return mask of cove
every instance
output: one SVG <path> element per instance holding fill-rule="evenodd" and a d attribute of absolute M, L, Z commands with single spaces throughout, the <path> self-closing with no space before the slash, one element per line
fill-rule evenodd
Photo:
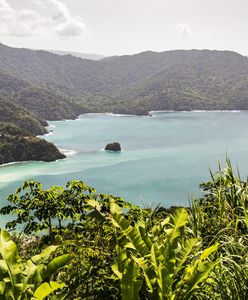
<path fill-rule="evenodd" d="M 224 167 L 226 155 L 230 157 L 234 167 L 237 163 L 241 174 L 244 178 L 248 173 L 248 113 L 244 111 L 236 112 L 197 112 L 154 112 L 151 117 L 141 116 L 119 116 L 108 114 L 83 114 L 76 120 L 49 122 L 51 132 L 42 138 L 52 142 L 66 153 L 66 159 L 48 163 L 44 162 L 26 162 L 0 166 L 0 187 L 1 205 L 6 204 L 5 196 L 13 192 L 24 180 L 33 179 L 40 181 L 46 187 L 53 185 L 64 185 L 68 180 L 79 179 L 96 188 L 98 193 L 106 193 L 123 197 L 127 200 L 143 206 L 155 205 L 159 204 L 166 207 L 173 205 L 188 205 L 189 198 L 193 195 L 200 195 L 199 183 L 209 179 L 209 168 L 216 171 L 218 159 Z M 115 141 L 120 142 L 123 150 L 121 153 L 111 153 L 102 151 L 106 144 Z M 8 217 L 2 216 L 0 227 L 4 224 Z"/>

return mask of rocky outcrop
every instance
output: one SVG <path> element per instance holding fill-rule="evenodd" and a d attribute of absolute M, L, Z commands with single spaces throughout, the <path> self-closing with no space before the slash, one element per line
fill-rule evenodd
<path fill-rule="evenodd" d="M 114 143 L 110 143 L 106 145 L 105 150 L 106 151 L 110 151 L 117 152 L 121 151 L 121 147 L 120 143 L 116 142 L 112 142 Z"/>

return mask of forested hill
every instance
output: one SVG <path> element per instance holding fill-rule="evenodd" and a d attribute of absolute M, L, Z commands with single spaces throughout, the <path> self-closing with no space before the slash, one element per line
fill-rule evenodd
<path fill-rule="evenodd" d="M 47 130 L 43 127 L 47 125 L 46 121 L 42 120 L 32 113 L 16 104 L 10 102 L 8 98 L 0 97 L 0 164 L 16 161 L 31 160 L 36 160 L 51 161 L 65 157 L 54 145 L 36 137 L 35 135 L 47 133 Z"/>
<path fill-rule="evenodd" d="M 150 51 L 132 55 L 110 57 L 97 61 L 83 59 L 69 55 L 58 55 L 47 52 L 13 48 L 0 44 L 0 70 L 14 77 L 25 81 L 42 89 L 46 88 L 51 93 L 55 93 L 63 99 L 61 93 L 65 96 L 63 104 L 71 97 L 81 105 L 81 112 L 93 111 L 105 111 L 135 113 L 142 114 L 152 110 L 170 109 L 179 110 L 206 109 L 248 109 L 248 58 L 233 52 L 227 51 L 193 50 L 177 50 L 158 53 Z M 48 94 L 48 109 L 51 97 Z M 49 113 L 48 110 L 42 117 Z M 25 92 L 22 98 L 26 98 Z"/>
<path fill-rule="evenodd" d="M 70 98 L 44 86 L 35 85 L 9 74 L 4 72 L 0 71 L 0 93 L 5 99 L 9 99 L 9 102 L 19 105 L 29 110 L 37 115 L 41 118 L 48 120 L 55 120 L 68 119 L 77 117 L 80 112 L 82 112 L 82 108 Z"/>

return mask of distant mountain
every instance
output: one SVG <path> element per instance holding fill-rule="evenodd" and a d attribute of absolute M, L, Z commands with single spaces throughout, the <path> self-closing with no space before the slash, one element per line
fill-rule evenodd
<path fill-rule="evenodd" d="M 70 55 L 84 59 L 93 60 L 100 60 L 104 58 L 106 58 L 106 56 L 97 54 L 85 53 L 70 51 L 53 50 L 48 50 L 46 51 L 50 52 L 54 54 L 63 55 Z"/>
<path fill-rule="evenodd" d="M 0 70 L 16 78 L 24 80 L 30 84 L 41 86 L 74 99 L 77 103 L 81 105 L 82 111 L 110 111 L 114 112 L 144 114 L 151 110 L 173 109 L 178 110 L 207 109 L 248 109 L 248 58 L 233 52 L 227 51 L 193 50 L 177 50 L 158 53 L 149 51 L 133 55 L 117 56 L 97 61 L 83 59 L 69 55 L 62 56 L 43 51 L 11 48 L 0 44 Z"/>

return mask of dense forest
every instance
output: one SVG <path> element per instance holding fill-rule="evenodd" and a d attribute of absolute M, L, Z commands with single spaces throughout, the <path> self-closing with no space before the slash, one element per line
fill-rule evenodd
<path fill-rule="evenodd" d="M 36 135 L 40 135 L 48 132 L 44 126 L 48 126 L 47 122 L 41 119 L 36 115 L 17 104 L 12 103 L 5 97 L 0 96 L 0 164 L 16 161 L 36 160 L 51 161 L 65 157 L 54 145 L 42 139 L 37 138 Z"/>
<path fill-rule="evenodd" d="M 66 101 L 77 101 L 81 108 L 81 112 L 96 112 L 94 111 L 123 113 L 146 114 L 151 110 L 163 110 L 224 109 L 230 110 L 237 109 L 248 109 L 248 103 L 247 99 L 248 87 L 247 81 L 248 75 L 248 58 L 231 51 L 189 50 L 177 50 L 158 53 L 149 51 L 137 54 L 104 58 L 98 61 L 83 59 L 69 55 L 58 55 L 47 52 L 13 48 L 0 44 L 0 70 L 5 73 L 17 79 L 21 79 L 41 89 L 49 89 L 44 96 L 42 92 L 40 96 L 51 100 L 51 109 L 54 104 L 52 94 L 60 95 L 62 105 L 66 111 Z M 35 102 L 36 96 L 27 101 L 27 108 L 32 107 L 31 102 Z M 33 91 L 19 97 L 24 104 L 23 97 L 30 97 Z"/>
<path fill-rule="evenodd" d="M 211 180 L 200 185 L 204 195 L 199 199 L 193 199 L 189 208 L 139 207 L 114 196 L 97 193 L 95 189 L 80 181 L 69 181 L 65 187 L 54 186 L 48 189 L 43 189 L 41 184 L 32 180 L 27 181 L 8 197 L 8 205 L 0 209 L 2 215 L 12 215 L 12 220 L 6 224 L 7 230 L 19 230 L 11 235 L 3 228 L 0 232 L 0 299 L 9 300 L 33 299 L 39 300 L 58 299 L 79 300 L 83 299 L 160 300 L 187 300 L 194 299 L 246 300 L 248 296 L 248 212 L 247 208 L 248 190 L 248 183 L 235 176 L 229 159 L 226 167 L 211 175 Z"/>

